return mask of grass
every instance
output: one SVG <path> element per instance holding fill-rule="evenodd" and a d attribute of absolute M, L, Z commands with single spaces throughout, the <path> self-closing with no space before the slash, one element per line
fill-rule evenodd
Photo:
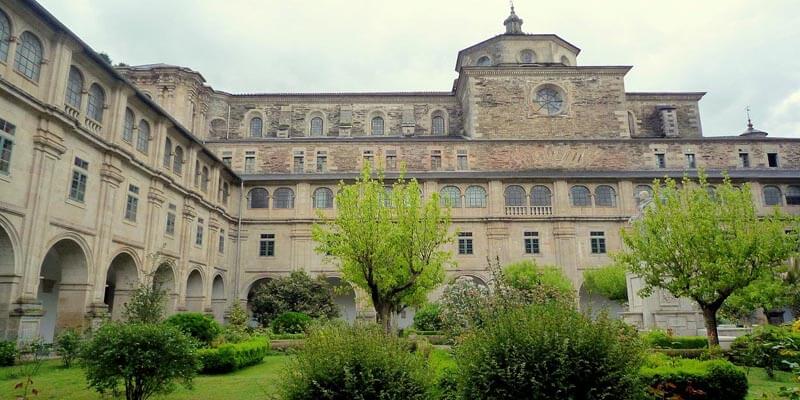
<path fill-rule="evenodd" d="M 162 400 L 215 399 L 263 399 L 275 392 L 280 375 L 290 357 L 286 355 L 270 355 L 265 358 L 263 363 L 233 373 L 222 375 L 199 375 L 194 381 L 194 389 L 180 387 L 170 395 L 155 397 Z M 58 360 L 52 360 L 44 363 L 38 375 L 33 378 L 34 385 L 41 393 L 33 399 L 95 400 L 105 398 L 86 387 L 83 371 L 79 366 L 68 369 L 63 368 Z M 790 373 L 778 371 L 774 379 L 769 379 L 763 369 L 750 368 L 748 372 L 750 387 L 749 399 L 761 399 L 763 394 L 777 394 L 781 386 L 788 386 L 792 384 Z M 23 379 L 17 375 L 18 367 L 2 367 L 0 371 L 0 399 L 14 399 L 14 386 Z M 448 351 L 435 348 L 431 353 L 430 360 L 431 366 L 438 374 L 445 368 L 454 364 L 452 357 Z"/>

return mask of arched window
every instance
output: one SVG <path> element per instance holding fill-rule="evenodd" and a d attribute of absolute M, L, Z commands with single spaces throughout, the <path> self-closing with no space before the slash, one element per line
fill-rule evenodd
<path fill-rule="evenodd" d="M 653 198 L 653 190 L 651 186 L 647 185 L 637 185 L 634 189 L 634 197 L 637 201 L 637 203 L 641 203 L 645 199 L 641 193 L 645 192 L 648 200 Z"/>
<path fill-rule="evenodd" d="M 165 142 L 163 163 L 164 167 L 169 168 L 171 167 L 172 163 L 172 143 L 170 139 L 171 138 L 166 138 Z"/>
<path fill-rule="evenodd" d="M 595 188 L 595 205 L 598 207 L 614 207 L 616 204 L 616 197 L 615 190 L 611 186 L 605 185 L 600 185 Z"/>
<path fill-rule="evenodd" d="M 490 66 L 491 64 L 491 59 L 487 56 L 481 56 L 477 61 L 477 66 Z"/>
<path fill-rule="evenodd" d="M 467 208 L 486 208 L 486 192 L 484 188 L 480 186 L 473 186 L 468 187 L 465 191 L 465 199 Z"/>
<path fill-rule="evenodd" d="M 150 125 L 146 120 L 142 119 L 139 123 L 138 129 L 137 144 L 136 146 L 138 150 L 142 152 L 147 153 L 149 148 L 150 130 Z"/>
<path fill-rule="evenodd" d="M 257 209 L 262 208 L 268 208 L 268 202 L 269 194 L 267 190 L 262 188 L 254 188 L 248 192 L 249 208 Z"/>
<path fill-rule="evenodd" d="M 176 145 L 174 150 L 173 169 L 174 173 L 181 175 L 182 173 L 182 166 L 184 161 L 183 158 L 183 151 L 180 146 Z"/>
<path fill-rule="evenodd" d="M 328 209 L 333 207 L 333 193 L 331 189 L 327 188 L 318 188 L 314 191 L 313 198 L 313 207 L 319 209 Z"/>
<path fill-rule="evenodd" d="M 273 207 L 277 209 L 290 209 L 294 207 L 294 195 L 293 191 L 289 188 L 277 188 L 274 193 Z"/>
<path fill-rule="evenodd" d="M 504 193 L 506 206 L 526 206 L 526 194 L 524 189 L 520 186 L 517 185 L 507 186 Z"/>
<path fill-rule="evenodd" d="M 563 65 L 566 66 L 570 66 L 570 62 L 568 58 L 566 56 L 562 56 L 560 60 Z"/>
<path fill-rule="evenodd" d="M 774 186 L 764 186 L 762 190 L 764 198 L 765 205 L 770 206 L 782 205 L 783 197 L 781 191 L 778 187 Z"/>
<path fill-rule="evenodd" d="M 384 119 L 381 117 L 377 116 L 372 118 L 371 123 L 371 134 L 377 136 L 384 135 Z"/>
<path fill-rule="evenodd" d="M 432 118 L 432 134 L 435 135 L 444 135 L 445 133 L 445 122 L 444 117 L 440 116 L 441 115 L 437 115 Z"/>
<path fill-rule="evenodd" d="M 542 207 L 547 207 L 551 206 L 551 192 L 549 188 L 545 186 L 541 185 L 536 185 L 531 189 L 530 198 L 530 202 L 531 206 Z"/>
<path fill-rule="evenodd" d="M 201 183 L 202 191 L 207 193 L 209 180 L 209 170 L 206 166 L 202 166 L 202 174 L 201 179 L 202 179 Z"/>
<path fill-rule="evenodd" d="M 261 118 L 259 117 L 255 117 L 250 120 L 250 136 L 253 137 L 262 137 L 263 127 L 263 122 Z"/>
<path fill-rule="evenodd" d="M 78 110 L 81 108 L 82 96 L 84 81 L 83 77 L 80 71 L 73 66 L 71 66 L 69 72 L 67 85 L 65 99 L 66 104 L 67 104 Z"/>
<path fill-rule="evenodd" d="M 460 208 L 462 207 L 461 200 L 461 192 L 459 188 L 455 186 L 444 186 L 440 191 L 440 204 L 445 207 Z"/>
<path fill-rule="evenodd" d="M 10 23 L 6 14 L 0 11 L 0 60 L 5 62 L 7 60 L 8 56 L 9 47 L 11 34 L 11 27 Z"/>
<path fill-rule="evenodd" d="M 636 135 L 636 119 L 634 114 L 631 110 L 627 112 L 628 120 L 628 124 L 629 134 L 632 136 Z"/>
<path fill-rule="evenodd" d="M 320 117 L 315 117 L 311 119 L 310 124 L 310 135 L 313 136 L 322 136 L 323 132 L 323 119 Z"/>
<path fill-rule="evenodd" d="M 128 142 L 132 142 L 133 138 L 133 133 L 134 123 L 135 117 L 133 112 L 130 108 L 126 108 L 124 119 L 123 134 L 123 140 Z"/>
<path fill-rule="evenodd" d="M 520 53 L 520 59 L 521 63 L 527 63 L 525 64 L 535 63 L 536 61 L 535 53 L 531 50 L 528 49 L 524 50 Z"/>
<path fill-rule="evenodd" d="M 589 190 L 586 186 L 577 186 L 573 186 L 570 190 L 570 195 L 573 206 L 578 207 L 591 207 L 591 195 Z"/>
<path fill-rule="evenodd" d="M 31 33 L 26 31 L 21 36 L 16 50 L 15 63 L 15 69 L 28 78 L 34 81 L 38 81 L 40 74 L 41 66 L 43 58 L 43 48 L 39 39 Z"/>
<path fill-rule="evenodd" d="M 800 205 L 800 186 L 796 186 L 792 185 L 787 188 L 785 196 L 786 196 L 786 205 Z"/>
<path fill-rule="evenodd" d="M 87 115 L 94 120 L 98 122 L 102 122 L 105 102 L 105 95 L 103 89 L 96 83 L 91 85 L 88 94 L 88 98 Z"/>

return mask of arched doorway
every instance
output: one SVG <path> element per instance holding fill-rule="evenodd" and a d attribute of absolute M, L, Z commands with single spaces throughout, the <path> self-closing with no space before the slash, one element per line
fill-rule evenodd
<path fill-rule="evenodd" d="M 44 313 L 40 322 L 39 334 L 47 342 L 51 342 L 57 332 L 64 328 L 82 326 L 85 322 L 86 304 L 89 291 L 87 257 L 80 245 L 71 239 L 63 239 L 54 244 L 47 252 L 42 263 L 39 275 L 40 279 L 37 292 L 37 300 L 41 303 Z"/>
<path fill-rule="evenodd" d="M 203 300 L 204 302 L 203 290 L 204 284 L 202 275 L 199 270 L 195 269 L 188 275 L 186 290 L 186 307 L 188 311 L 197 312 L 203 312 Z"/>
<path fill-rule="evenodd" d="M 109 267 L 106 277 L 106 283 L 104 295 L 104 302 L 108 307 L 109 314 L 113 320 L 121 320 L 125 306 L 139 282 L 138 270 L 135 261 L 129 253 L 124 252 L 117 255 L 112 261 Z"/>
<path fill-rule="evenodd" d="M 355 292 L 351 286 L 337 277 L 329 277 L 325 279 L 334 287 L 334 300 L 339 309 L 340 318 L 345 320 L 349 323 L 353 323 L 356 318 L 356 307 Z"/>
<path fill-rule="evenodd" d="M 156 270 L 153 276 L 153 287 L 164 291 L 166 296 L 165 313 L 166 317 L 172 315 L 175 311 L 178 298 L 178 295 L 175 283 L 175 276 L 174 271 L 171 265 L 167 263 L 162 263 Z"/>
<path fill-rule="evenodd" d="M 246 309 L 247 313 L 250 318 L 250 325 L 254 327 L 259 326 L 259 322 L 253 318 L 252 306 L 251 305 L 251 300 L 262 286 L 268 282 L 272 280 L 272 278 L 266 277 L 258 279 L 251 283 L 247 293 L 247 298 Z"/>
<path fill-rule="evenodd" d="M 223 324 L 226 305 L 227 301 L 224 288 L 224 281 L 222 275 L 217 275 L 212 282 L 212 287 L 211 300 L 213 316 L 219 322 Z"/>
<path fill-rule="evenodd" d="M 20 278 L 17 274 L 16 269 L 16 257 L 12 240 L 8 231 L 0 224 L 0 339 L 6 338 L 9 334 L 9 317 L 11 309 L 11 303 L 15 299 Z"/>

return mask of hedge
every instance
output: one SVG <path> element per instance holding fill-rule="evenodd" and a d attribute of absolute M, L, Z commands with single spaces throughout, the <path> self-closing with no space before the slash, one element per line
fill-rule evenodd
<path fill-rule="evenodd" d="M 652 395 L 660 399 L 677 398 L 699 400 L 710 399 L 744 400 L 748 391 L 748 384 L 745 372 L 728 361 L 720 359 L 704 361 L 691 359 L 671 358 L 662 354 L 653 354 L 648 357 L 647 361 L 640 371 L 640 375 L 644 383 L 649 386 L 648 391 Z"/>
<path fill-rule="evenodd" d="M 238 343 L 227 343 L 215 348 L 201 349 L 198 352 L 202 367 L 201 368 L 201 373 L 227 373 L 242 368 L 260 363 L 268 353 L 270 348 L 269 338 L 260 336 Z"/>
<path fill-rule="evenodd" d="M 0 366 L 9 366 L 13 365 L 18 353 L 15 342 L 11 341 L 0 341 Z"/>
<path fill-rule="evenodd" d="M 653 330 L 643 335 L 643 339 L 648 346 L 652 348 L 663 349 L 703 349 L 708 347 L 708 342 L 706 336 L 673 336 L 661 330 Z"/>

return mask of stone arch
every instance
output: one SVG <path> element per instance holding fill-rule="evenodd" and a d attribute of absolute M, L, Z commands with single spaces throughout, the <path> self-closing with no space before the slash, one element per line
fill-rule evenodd
<path fill-rule="evenodd" d="M 251 300 L 257 290 L 261 284 L 265 283 L 279 276 L 278 274 L 259 274 L 244 285 L 245 290 L 241 291 L 245 296 L 243 300 L 245 300 L 246 310 L 248 315 L 251 319 L 250 324 L 254 326 L 258 326 L 258 322 L 253 319 Z"/>
<path fill-rule="evenodd" d="M 430 116 L 430 121 L 431 125 L 430 134 L 436 136 L 447 136 L 449 133 L 449 115 L 445 109 L 440 108 L 436 108 L 431 111 Z M 435 130 L 435 121 L 437 118 L 441 118 L 441 132 Z"/>
<path fill-rule="evenodd" d="M 178 298 L 177 279 L 177 275 L 175 271 L 175 264 L 170 260 L 161 263 L 153 273 L 152 279 L 154 288 L 160 289 L 165 291 L 166 295 L 165 314 L 168 316 L 174 313 L 177 303 Z"/>
<path fill-rule="evenodd" d="M 464 274 L 459 274 L 453 277 L 452 282 L 454 283 L 459 281 L 466 280 L 474 283 L 474 284 L 488 288 L 489 287 L 488 283 L 488 279 L 477 274 L 469 273 L 462 273 Z"/>
<path fill-rule="evenodd" d="M 134 254 L 128 251 L 120 251 L 112 260 L 107 271 L 106 276 L 103 302 L 107 305 L 109 314 L 113 320 L 121 320 L 124 306 L 140 282 L 139 271 L 137 260 Z"/>
<path fill-rule="evenodd" d="M 305 119 L 305 131 L 304 129 L 305 136 L 327 136 L 327 130 L 329 129 L 327 117 L 326 113 L 318 109 L 310 110 Z M 312 121 L 316 118 L 322 119 L 321 120 L 320 132 L 312 132 Z"/>
<path fill-rule="evenodd" d="M 0 339 L 7 337 L 17 332 L 9 332 L 9 314 L 12 310 L 11 303 L 17 298 L 21 281 L 21 274 L 19 270 L 19 261 L 20 257 L 18 236 L 13 228 L 1 214 L 0 217 Z"/>
<path fill-rule="evenodd" d="M 52 342 L 57 332 L 65 328 L 74 327 L 80 327 L 85 324 L 86 308 L 91 286 L 89 282 L 90 258 L 85 241 L 76 234 L 67 233 L 52 242 L 42 260 L 38 274 L 39 280 L 37 287 L 37 300 L 42 306 L 43 314 L 39 324 L 39 334 L 47 342 Z"/>
<path fill-rule="evenodd" d="M 354 288 L 348 283 L 344 281 L 338 276 L 326 276 L 326 281 L 334 287 L 334 301 L 339 308 L 340 316 L 338 317 L 350 323 L 354 323 L 357 315 L 356 300 L 356 294 Z"/>
<path fill-rule="evenodd" d="M 204 277 L 199 268 L 194 268 L 189 273 L 186 280 L 186 287 L 185 304 L 188 311 L 197 312 L 203 312 L 204 294 Z"/>
<path fill-rule="evenodd" d="M 224 315 L 227 301 L 227 297 L 225 291 L 225 283 L 222 274 L 216 274 L 212 280 L 211 293 L 211 303 L 213 315 L 216 320 L 221 323 L 224 322 Z"/>

